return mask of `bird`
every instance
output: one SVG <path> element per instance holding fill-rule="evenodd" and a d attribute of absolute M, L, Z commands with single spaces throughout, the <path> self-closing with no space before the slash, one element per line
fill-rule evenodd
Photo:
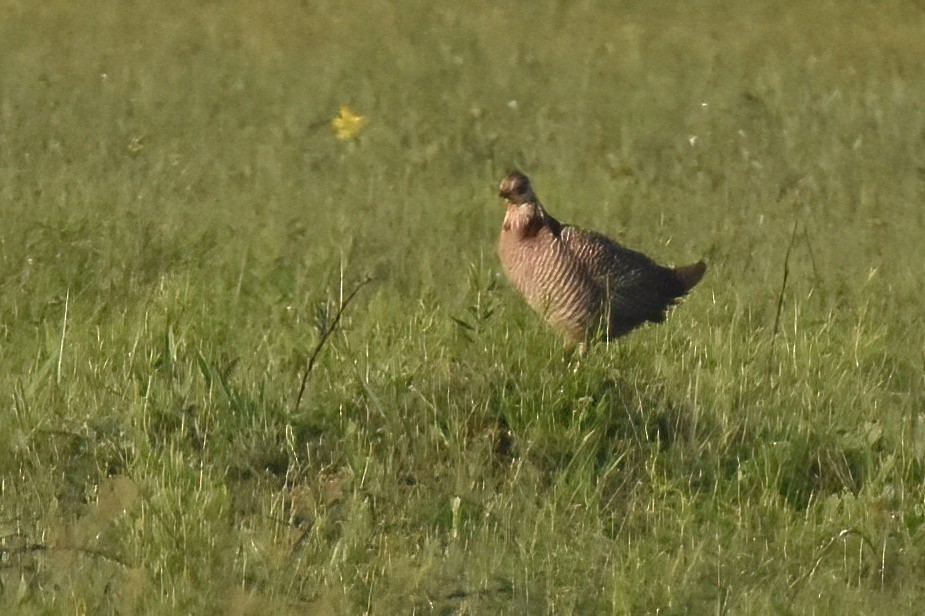
<path fill-rule="evenodd" d="M 627 248 L 599 233 L 562 223 L 550 214 L 537 197 L 528 177 L 519 171 L 511 171 L 500 182 L 499 194 L 506 208 L 497 248 L 503 270 L 513 285 L 524 297 L 529 305 L 563 335 L 567 343 L 577 345 L 583 350 L 587 342 L 597 339 L 611 340 L 623 336 L 646 322 L 660 323 L 665 320 L 667 311 L 692 289 L 704 276 L 706 265 L 703 261 L 675 268 L 661 266 L 644 254 Z"/>

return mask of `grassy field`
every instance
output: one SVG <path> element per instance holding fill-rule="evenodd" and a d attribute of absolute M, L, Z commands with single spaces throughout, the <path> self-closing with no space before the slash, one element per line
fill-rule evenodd
<path fill-rule="evenodd" d="M 438 4 L 401 0 L 365 5 L 324 1 L 162 3 L 0 0 L 0 611 L 4 613 L 619 614 L 917 614 L 925 600 L 925 15 L 922 2 L 626 2 L 543 2 Z M 493 246 L 503 217 L 496 182 L 512 166 L 530 174 L 541 198 L 559 219 L 600 230 L 666 263 L 709 262 L 707 278 L 667 322 L 590 351 L 577 365 L 501 276 Z M 299 406 L 296 399 L 307 362 L 347 295 L 368 277 L 317 356 Z M 330 122 L 344 104 L 367 120 L 355 139 L 337 140 Z"/>

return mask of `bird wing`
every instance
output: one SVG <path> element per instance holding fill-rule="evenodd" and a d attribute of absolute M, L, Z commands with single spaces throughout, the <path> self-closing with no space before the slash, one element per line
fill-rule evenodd
<path fill-rule="evenodd" d="M 624 247 L 600 234 L 575 227 L 565 226 L 560 237 L 566 247 L 583 266 L 610 299 L 609 306 L 611 327 L 619 329 L 635 327 L 645 321 L 663 321 L 666 309 L 683 293 L 677 278 L 671 270 L 660 266 L 644 254 Z"/>

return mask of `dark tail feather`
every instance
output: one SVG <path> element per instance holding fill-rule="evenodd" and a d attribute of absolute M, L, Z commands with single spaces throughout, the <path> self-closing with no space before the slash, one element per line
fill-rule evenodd
<path fill-rule="evenodd" d="M 702 261 L 692 264 L 679 267 L 673 270 L 676 276 L 683 288 L 683 295 L 688 292 L 701 280 L 706 270 L 706 264 Z"/>

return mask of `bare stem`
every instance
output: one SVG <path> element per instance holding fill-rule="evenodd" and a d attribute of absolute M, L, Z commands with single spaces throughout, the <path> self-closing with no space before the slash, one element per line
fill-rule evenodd
<path fill-rule="evenodd" d="M 12 548 L 0 548 L 0 555 L 5 554 L 13 556 L 33 552 L 43 552 L 66 551 L 73 552 L 102 559 L 119 565 L 126 569 L 131 568 L 130 564 L 124 560 L 114 555 L 93 548 L 66 546 L 51 546 L 46 544 L 36 543 Z"/>
<path fill-rule="evenodd" d="M 322 332 L 321 337 L 308 357 L 305 370 L 302 376 L 298 393 L 293 408 L 293 414 L 298 411 L 306 386 L 308 377 L 313 369 L 316 361 L 320 353 L 327 341 L 336 329 L 339 322 L 347 306 L 363 287 L 373 280 L 371 277 L 366 277 L 342 300 L 336 313 L 328 326 Z"/>
<path fill-rule="evenodd" d="M 781 289 L 779 294 L 776 313 L 774 323 L 772 336 L 776 336 L 778 331 L 783 304 L 784 300 L 784 296 L 789 274 L 789 260 L 796 236 L 797 222 L 795 222 L 788 247 L 785 256 L 783 268 L 783 277 Z"/>

